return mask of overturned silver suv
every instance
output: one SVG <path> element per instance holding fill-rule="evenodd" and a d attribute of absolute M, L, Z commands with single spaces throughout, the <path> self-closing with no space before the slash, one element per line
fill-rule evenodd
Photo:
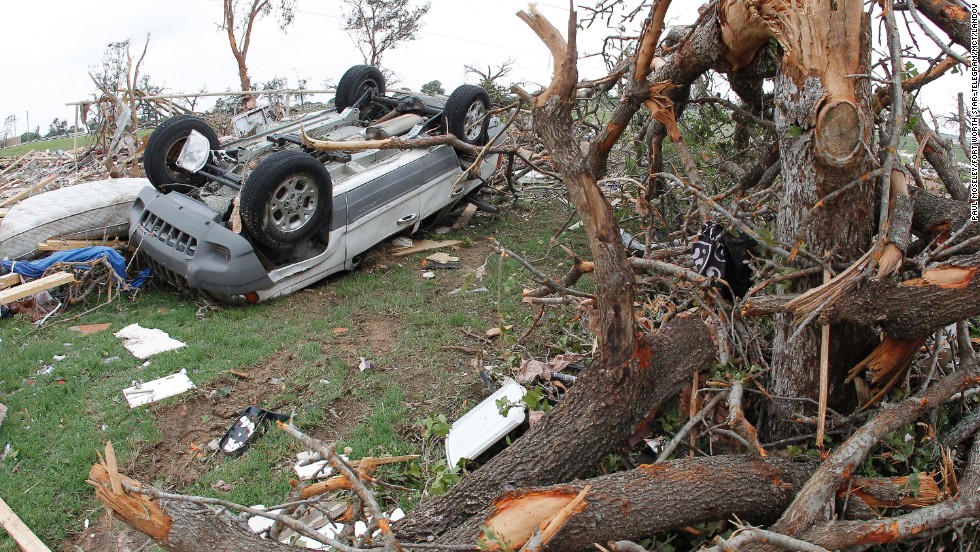
<path fill-rule="evenodd" d="M 130 218 L 130 242 L 160 277 L 177 287 L 197 289 L 223 300 L 243 297 L 254 303 L 296 291 L 339 271 L 354 269 L 368 249 L 395 233 L 415 231 L 423 220 L 446 212 L 462 199 L 487 209 L 493 208 L 473 196 L 498 167 L 498 154 L 476 158 L 447 144 L 411 149 L 362 149 L 355 142 L 398 137 L 405 140 L 451 134 L 468 146 L 482 146 L 502 131 L 503 124 L 489 114 L 490 100 L 484 88 L 463 84 L 448 97 L 398 93 L 387 95 L 384 78 L 375 66 L 353 66 L 338 82 L 334 108 L 269 127 L 259 127 L 255 135 L 221 144 L 214 130 L 201 119 L 188 115 L 176 116 L 159 125 L 147 141 L 143 168 L 154 188 L 145 190 L 134 203 Z M 324 152 L 309 146 L 310 138 L 334 143 L 351 142 L 350 150 L 336 147 Z"/>

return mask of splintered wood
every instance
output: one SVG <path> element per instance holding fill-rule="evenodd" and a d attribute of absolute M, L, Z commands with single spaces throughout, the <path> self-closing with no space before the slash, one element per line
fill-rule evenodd
<path fill-rule="evenodd" d="M 489 540 L 486 535 L 492 534 L 508 546 L 515 549 L 522 546 L 538 531 L 544 545 L 548 543 L 572 515 L 581 511 L 588 505 L 584 499 L 591 487 L 587 485 L 579 492 L 571 488 L 529 492 L 521 494 L 508 494 L 494 501 L 495 510 L 486 521 L 487 530 L 480 540 L 481 549 L 493 551 L 502 549 L 500 543 Z"/>

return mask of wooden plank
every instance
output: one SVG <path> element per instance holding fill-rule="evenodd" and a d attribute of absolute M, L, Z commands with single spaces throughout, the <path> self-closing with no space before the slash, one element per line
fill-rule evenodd
<path fill-rule="evenodd" d="M 0 497 L 0 526 L 2 526 L 18 545 L 21 550 L 25 552 L 51 552 L 50 550 L 13 511 Z"/>
<path fill-rule="evenodd" d="M 32 195 L 37 191 L 42 189 L 49 184 L 53 182 L 62 175 L 57 174 L 46 177 L 32 186 L 27 188 L 8 198 L 0 202 L 0 208 L 4 208 L 9 207 L 22 200 Z"/>
<path fill-rule="evenodd" d="M 50 275 L 0 292 L 0 304 L 7 304 L 62 285 L 74 282 L 74 275 L 69 272 L 63 272 Z"/>
<path fill-rule="evenodd" d="M 468 225 L 471 219 L 474 215 L 478 209 L 475 204 L 470 203 L 467 206 L 459 217 L 452 226 L 452 229 L 457 230 L 464 228 Z"/>
<path fill-rule="evenodd" d="M 445 247 L 449 247 L 461 244 L 463 242 L 459 240 L 433 241 L 432 240 L 422 240 L 415 242 L 411 247 L 397 249 L 392 252 L 393 256 L 398 257 L 424 251 Z"/>
<path fill-rule="evenodd" d="M 21 283 L 21 279 L 19 274 L 16 273 L 6 274 L 7 275 L 0 276 L 0 290 L 6 289 L 12 287 Z"/>
<path fill-rule="evenodd" d="M 119 238 L 111 241 L 99 240 L 82 240 L 60 239 L 50 239 L 46 241 L 38 243 L 38 251 L 59 251 L 89 247 L 98 246 L 116 247 L 121 243 Z"/>
<path fill-rule="evenodd" d="M 20 162 L 24 160 L 27 156 L 34 152 L 33 151 L 24 154 L 24 155 L 14 161 L 12 164 L 8 166 L 0 172 L 0 177 L 6 174 L 10 171 L 19 166 Z"/>

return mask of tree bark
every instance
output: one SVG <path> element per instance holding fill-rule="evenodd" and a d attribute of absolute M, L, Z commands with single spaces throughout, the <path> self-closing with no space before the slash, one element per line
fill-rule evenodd
<path fill-rule="evenodd" d="M 505 508 L 524 512 L 521 507 L 537 498 L 559 493 L 574 496 L 586 485 L 591 488 L 585 498 L 587 505 L 583 511 L 573 516 L 549 544 L 548 550 L 577 551 L 595 550 L 592 543 L 649 537 L 659 532 L 737 517 L 751 523 L 770 523 L 778 517 L 816 468 L 816 464 L 796 462 L 777 457 L 762 459 L 753 455 L 734 455 L 675 460 L 552 487 L 524 489 L 510 492 L 495 500 L 497 507 L 490 507 L 440 538 L 443 543 L 475 543 L 481 535 L 481 524 L 495 529 L 495 520 L 503 516 Z M 533 525 L 536 520 L 529 511 L 528 525 Z"/>
<path fill-rule="evenodd" d="M 942 241 L 948 238 L 950 234 L 957 231 L 965 225 L 967 229 L 960 236 L 960 242 L 980 235 L 980 224 L 974 223 L 967 224 L 970 220 L 970 204 L 966 201 L 958 201 L 936 195 L 918 188 L 911 188 L 909 193 L 912 197 L 913 209 L 912 230 L 923 236 L 927 243 L 936 240 Z M 980 249 L 980 245 L 965 250 L 961 253 L 972 253 Z"/>
<path fill-rule="evenodd" d="M 837 1 L 807 0 L 787 11 L 783 2 L 763 1 L 751 9 L 748 3 L 726 0 L 721 3 L 721 32 L 728 50 L 727 59 L 736 67 L 747 65 L 772 37 L 778 41 L 783 52 L 775 82 L 774 113 L 782 171 L 783 191 L 777 217 L 775 237 L 785 244 L 800 241 L 812 254 L 821 255 L 831 252 L 847 262 L 858 258 L 868 246 L 874 229 L 873 186 L 854 187 L 811 216 L 811 209 L 820 199 L 869 171 L 872 164 L 863 146 L 870 141 L 870 88 L 867 79 L 849 79 L 844 76 L 869 73 L 870 31 L 861 0 Z M 790 316 L 776 316 L 770 391 L 778 395 L 817 399 L 820 338 L 815 328 L 807 328 L 794 340 L 796 326 Z M 846 370 L 874 347 L 868 330 L 837 325 L 831 329 L 831 387 L 845 378 Z M 787 421 L 800 412 L 803 402 L 774 402 L 762 430 L 772 440 L 793 433 Z M 816 277 L 797 279 L 795 289 L 802 291 L 820 283 Z"/>
<path fill-rule="evenodd" d="M 467 477 L 446 494 L 424 502 L 405 519 L 393 525 L 396 533 L 407 541 L 420 541 L 431 535 L 440 535 L 481 511 L 506 488 L 549 485 L 572 480 L 585 474 L 626 440 L 642 417 L 678 393 L 690 380 L 694 372 L 709 365 L 715 355 L 711 331 L 698 317 L 678 317 L 650 339 L 643 339 L 637 348 L 636 357 L 624 366 L 610 366 L 600 361 L 591 366 L 558 406 L 509 447 Z"/>
<path fill-rule="evenodd" d="M 917 9 L 933 23 L 947 34 L 954 43 L 968 50 L 970 49 L 971 34 L 970 23 L 971 17 L 969 11 L 947 0 L 913 0 Z"/>
<path fill-rule="evenodd" d="M 870 279 L 848 292 L 822 311 L 817 320 L 821 323 L 846 323 L 854 325 L 879 327 L 891 337 L 910 340 L 927 336 L 939 328 L 980 314 L 980 253 L 969 256 L 954 258 L 923 271 L 922 276 L 895 283 Z M 754 298 L 743 304 L 743 316 L 754 316 L 784 311 L 784 305 L 797 296 L 784 295 Z M 793 317 L 789 313 L 781 315 Z"/>

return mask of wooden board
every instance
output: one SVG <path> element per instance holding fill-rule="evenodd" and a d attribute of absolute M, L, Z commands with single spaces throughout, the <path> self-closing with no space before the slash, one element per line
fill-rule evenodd
<path fill-rule="evenodd" d="M 461 244 L 463 242 L 459 240 L 433 241 L 432 240 L 422 240 L 415 242 L 411 247 L 395 249 L 392 253 L 393 256 L 398 257 L 424 251 L 445 247 L 449 247 Z"/>
<path fill-rule="evenodd" d="M 4 175 L 15 168 L 29 155 L 34 152 L 29 152 L 24 154 L 24 155 L 17 159 L 11 164 L 1 171 L 0 172 L 0 176 Z"/>
<path fill-rule="evenodd" d="M 471 219 L 474 215 L 478 209 L 475 204 L 469 203 L 463 212 L 457 220 L 452 226 L 452 229 L 457 230 L 464 228 L 468 225 Z"/>
<path fill-rule="evenodd" d="M 117 247 L 121 242 L 117 239 L 111 241 L 97 240 L 86 240 L 54 239 L 50 239 L 46 241 L 38 243 L 38 251 L 59 251 L 89 247 L 98 246 Z"/>
<path fill-rule="evenodd" d="M 21 280 L 20 275 L 15 273 L 11 273 L 6 275 L 0 276 L 0 290 L 6 289 L 14 286 L 20 284 Z"/>
<path fill-rule="evenodd" d="M 68 271 L 47 276 L 0 292 L 0 304 L 8 304 L 46 290 L 51 289 L 66 284 L 74 282 L 74 275 Z"/>
<path fill-rule="evenodd" d="M 25 552 L 51 552 L 49 548 L 45 545 L 2 499 L 0 499 L 0 526 L 2 526 L 18 545 L 21 550 Z"/>
<path fill-rule="evenodd" d="M 41 180 L 35 184 L 0 202 L 0 208 L 4 208 L 9 207 L 26 198 L 34 194 L 37 190 L 41 190 L 46 186 L 53 182 L 62 175 L 58 174 L 51 175 Z"/>

